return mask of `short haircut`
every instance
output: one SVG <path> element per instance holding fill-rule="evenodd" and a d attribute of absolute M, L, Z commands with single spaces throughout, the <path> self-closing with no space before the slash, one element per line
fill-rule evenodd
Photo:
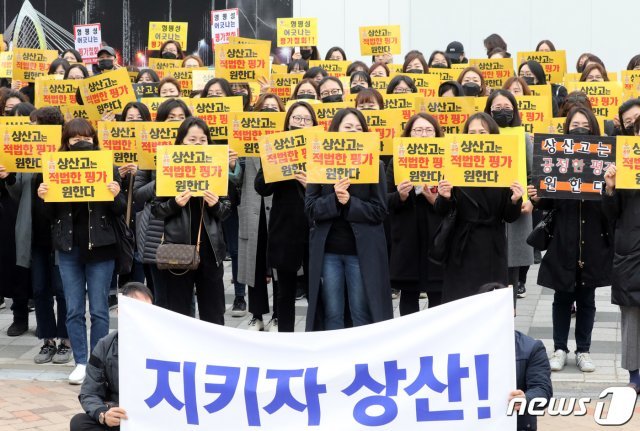
<path fill-rule="evenodd" d="M 364 116 L 361 111 L 354 108 L 346 108 L 338 111 L 332 120 L 332 121 L 328 130 L 330 132 L 335 132 L 339 131 L 340 125 L 346 116 L 350 114 L 354 114 L 358 119 L 362 128 L 362 132 L 369 132 L 368 124 Z"/>
<path fill-rule="evenodd" d="M 34 110 L 30 115 L 30 120 L 35 123 L 39 125 L 63 125 L 65 121 L 59 107 L 47 106 Z"/>
<path fill-rule="evenodd" d="M 359 92 L 358 92 L 355 100 L 356 108 L 359 104 L 366 103 L 376 103 L 380 109 L 384 109 L 384 99 L 382 95 L 378 90 L 371 88 L 364 88 Z"/>
<path fill-rule="evenodd" d="M 227 97 L 233 96 L 234 94 L 230 84 L 226 79 L 222 78 L 213 78 L 206 83 L 202 91 L 201 97 L 205 98 L 208 97 L 208 92 L 211 86 L 218 84 L 221 88 Z"/>
<path fill-rule="evenodd" d="M 411 137 L 411 130 L 415 122 L 419 119 L 423 119 L 429 122 L 434 128 L 436 137 L 443 137 L 444 135 L 443 131 L 436 118 L 429 114 L 425 113 L 417 113 L 410 118 L 406 124 L 401 137 Z"/>
<path fill-rule="evenodd" d="M 174 98 L 170 98 L 160 104 L 158 108 L 156 119 L 157 122 L 162 122 L 166 121 L 171 111 L 176 108 L 182 108 L 185 114 L 185 118 L 191 117 L 192 113 L 186 104 L 182 100 Z"/>
<path fill-rule="evenodd" d="M 294 103 L 290 105 L 286 114 L 285 118 L 284 127 L 284 131 L 289 131 L 290 119 L 294 110 L 298 107 L 302 107 L 306 109 L 309 113 L 312 119 L 313 126 L 317 126 L 318 124 L 317 118 L 314 110 L 310 104 L 306 102 L 301 100 Z"/>
<path fill-rule="evenodd" d="M 500 132 L 499 127 L 495 121 L 490 115 L 483 112 L 477 112 L 469 117 L 467 121 L 464 126 L 463 133 L 465 134 L 469 133 L 469 129 L 471 122 L 477 120 L 481 121 L 485 128 L 488 130 L 489 134 L 499 134 Z"/>
<path fill-rule="evenodd" d="M 412 93 L 416 93 L 419 91 L 415 85 L 414 80 L 410 77 L 406 75 L 398 75 L 392 78 L 387 87 L 387 94 L 392 94 L 397 86 L 402 82 L 408 85 Z"/>
<path fill-rule="evenodd" d="M 58 151 L 69 151 L 70 147 L 69 144 L 69 140 L 75 136 L 92 137 L 94 149 L 99 149 L 99 142 L 97 133 L 93 126 L 86 119 L 80 118 L 74 118 L 68 122 L 63 126 L 62 133 L 61 145 Z"/>
<path fill-rule="evenodd" d="M 198 127 L 204 132 L 207 137 L 207 145 L 214 145 L 210 135 L 210 131 L 205 121 L 198 117 L 191 116 L 185 119 L 178 128 L 176 137 L 174 145 L 183 145 L 183 142 L 190 128 L 194 127 Z"/>
<path fill-rule="evenodd" d="M 513 117 L 511 122 L 507 127 L 517 127 L 522 125 L 521 118 L 519 114 L 518 105 L 517 101 L 511 92 L 503 89 L 499 89 L 492 92 L 487 99 L 484 112 L 487 114 L 491 115 L 491 106 L 496 97 L 501 96 L 507 98 L 512 106 L 513 110 Z"/>
<path fill-rule="evenodd" d="M 122 287 L 121 292 L 122 295 L 128 297 L 134 297 L 135 294 L 140 294 L 145 296 L 153 302 L 153 295 L 151 291 L 144 283 L 136 282 L 128 282 Z"/>
<path fill-rule="evenodd" d="M 167 84 L 171 84 L 175 86 L 177 89 L 179 94 L 181 93 L 181 89 L 180 84 L 174 77 L 170 76 L 165 76 L 159 83 L 157 88 L 158 94 L 159 96 L 161 90 L 163 86 Z"/>

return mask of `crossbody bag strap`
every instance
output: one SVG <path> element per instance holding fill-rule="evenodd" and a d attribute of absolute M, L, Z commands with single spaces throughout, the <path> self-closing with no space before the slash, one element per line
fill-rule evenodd
<path fill-rule="evenodd" d="M 198 233 L 196 246 L 196 250 L 199 254 L 200 249 L 201 235 L 202 228 L 204 216 L 205 206 L 206 205 L 203 198 L 202 205 L 201 216 L 200 220 Z"/>
<path fill-rule="evenodd" d="M 134 179 L 134 175 L 132 174 L 131 173 L 129 180 L 129 185 L 127 203 L 126 217 L 125 222 L 128 228 L 129 226 L 130 228 L 131 213 L 132 205 L 133 183 Z"/>

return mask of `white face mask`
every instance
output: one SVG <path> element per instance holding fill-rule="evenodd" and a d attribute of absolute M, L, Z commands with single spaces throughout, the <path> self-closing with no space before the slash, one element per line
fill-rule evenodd
<path fill-rule="evenodd" d="M 423 191 L 423 186 L 414 186 L 414 188 L 416 195 L 420 195 Z"/>

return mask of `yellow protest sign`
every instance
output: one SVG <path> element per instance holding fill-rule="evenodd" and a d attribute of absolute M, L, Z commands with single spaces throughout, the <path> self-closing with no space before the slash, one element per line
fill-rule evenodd
<path fill-rule="evenodd" d="M 395 76 L 402 75 L 407 76 L 413 79 L 415 86 L 419 89 L 417 94 L 423 97 L 437 97 L 440 83 L 439 77 L 437 75 L 427 74 L 411 74 L 397 73 L 393 73 L 389 76 L 391 81 Z"/>
<path fill-rule="evenodd" d="M 513 59 L 509 58 L 498 58 L 494 59 L 471 59 L 468 65 L 477 67 L 481 72 L 487 87 L 496 89 L 500 89 L 510 77 L 514 76 Z"/>
<path fill-rule="evenodd" d="M 48 191 L 45 196 L 45 202 L 90 202 L 113 201 L 114 197 L 106 185 L 113 181 L 113 157 L 111 152 L 106 150 L 77 152 L 73 151 L 53 152 L 47 152 L 42 155 L 42 165 L 43 183 L 48 184 Z"/>
<path fill-rule="evenodd" d="M 429 70 L 429 74 L 435 75 L 439 77 L 440 83 L 448 81 L 456 81 L 461 71 L 451 68 L 441 68 L 431 67 Z"/>
<path fill-rule="evenodd" d="M 258 143 L 261 136 L 281 132 L 284 128 L 284 120 L 287 113 L 281 112 L 235 112 L 229 114 L 232 127 L 229 131 L 229 144 L 232 149 L 237 152 L 240 157 L 259 157 L 259 147 Z"/>
<path fill-rule="evenodd" d="M 616 81 L 610 81 L 608 82 L 572 82 L 567 84 L 567 90 L 569 93 L 573 91 L 582 91 L 587 95 L 591 103 L 592 109 L 595 115 L 602 116 L 612 120 L 618 113 L 618 109 L 622 102 L 622 86 L 620 82 Z"/>
<path fill-rule="evenodd" d="M 354 107 L 354 104 L 351 102 L 337 102 L 333 103 L 327 103 L 313 104 L 312 106 L 315 112 L 318 121 L 318 125 L 322 126 L 326 130 L 328 130 L 333 119 L 337 112 L 345 108 Z"/>
<path fill-rule="evenodd" d="M 574 73 L 566 73 L 564 77 L 563 81 L 565 85 L 571 82 L 579 82 L 582 75 L 582 73 L 576 72 Z M 609 79 L 609 81 L 618 81 L 617 72 L 607 71 L 607 75 Z M 624 70 L 623 73 L 625 72 Z"/>
<path fill-rule="evenodd" d="M 270 92 L 279 96 L 283 101 L 285 104 L 291 97 L 293 89 L 302 79 L 303 74 L 271 74 L 271 85 Z"/>
<path fill-rule="evenodd" d="M 172 40 L 180 43 L 182 49 L 186 49 L 187 45 L 188 26 L 188 22 L 149 22 L 148 45 L 147 44 L 149 50 L 158 50 L 162 47 L 163 43 L 169 40 Z"/>
<path fill-rule="evenodd" d="M 177 80 L 180 86 L 181 92 L 182 97 L 190 97 L 193 89 L 193 72 L 198 69 L 194 68 L 188 68 L 178 67 L 180 68 L 168 69 L 164 71 L 164 76 L 170 76 Z M 200 70 L 209 70 L 204 68 Z"/>
<path fill-rule="evenodd" d="M 528 184 L 527 161 L 527 140 L 526 142 L 527 136 L 524 126 L 514 127 L 500 128 L 500 135 L 514 135 L 518 137 L 517 145 L 520 150 L 518 153 L 518 181 L 524 188 Z M 529 199 L 526 193 L 523 196 L 523 202 L 527 202 Z M 532 135 L 530 139 L 534 139 Z"/>
<path fill-rule="evenodd" d="M 621 189 L 640 189 L 640 137 L 636 136 L 617 136 L 616 149 L 616 188 Z"/>
<path fill-rule="evenodd" d="M 283 132 L 262 136 L 259 141 L 261 163 L 264 175 L 265 182 L 270 183 L 294 179 L 295 173 L 299 171 L 306 172 L 306 144 L 311 134 L 320 130 L 320 126 L 302 129 Z"/>
<path fill-rule="evenodd" d="M 430 114 L 437 120 L 445 134 L 458 134 L 463 133 L 464 126 L 469 117 L 475 113 L 475 98 L 471 97 L 438 97 L 426 100 L 425 109 L 420 111 Z"/>
<path fill-rule="evenodd" d="M 78 88 L 79 80 L 62 80 L 55 78 L 51 78 L 47 79 L 37 79 L 35 82 L 35 93 L 36 101 L 35 105 L 38 107 L 53 106 L 61 106 L 77 104 L 76 99 L 76 92 Z"/>
<path fill-rule="evenodd" d="M 446 148 L 445 155 L 446 179 L 454 186 L 477 187 L 508 187 L 519 178 L 519 169 L 518 165 L 519 157 L 518 137 L 514 135 L 481 135 L 477 134 L 469 135 L 447 135 L 446 138 L 449 143 Z"/>
<path fill-rule="evenodd" d="M 317 18 L 299 18 L 277 18 L 277 46 L 282 47 L 318 46 L 318 29 Z"/>
<path fill-rule="evenodd" d="M 404 94 L 384 94 L 384 109 L 401 109 L 418 110 L 419 105 L 424 99 L 420 94 L 416 93 L 408 93 Z"/>
<path fill-rule="evenodd" d="M 150 68 L 158 72 L 160 78 L 163 77 L 160 71 L 173 69 L 181 67 L 182 63 L 182 59 L 167 59 L 157 58 L 151 57 L 153 58 L 149 58 L 149 68 Z"/>
<path fill-rule="evenodd" d="M 80 81 L 80 89 L 84 104 L 91 119 L 100 120 L 105 113 L 111 112 L 120 114 L 127 103 L 136 101 L 135 93 L 125 68 L 120 68 L 115 70 L 104 73 L 84 79 Z"/>
<path fill-rule="evenodd" d="M 270 55 L 269 48 L 263 44 L 231 44 L 215 45 L 215 61 L 216 77 L 227 79 L 230 82 L 239 82 L 254 81 L 260 78 L 268 79 L 270 74 Z"/>
<path fill-rule="evenodd" d="M 4 166 L 7 172 L 24 172 L 39 173 L 42 169 L 41 157 L 44 152 L 54 152 L 60 147 L 61 139 L 62 127 L 58 125 L 8 125 L 6 126 L 0 126 L 0 135 L 2 138 L 2 150 L 0 153 L 0 165 Z"/>
<path fill-rule="evenodd" d="M 88 111 L 86 106 L 72 105 L 68 105 L 59 107 L 64 118 L 65 118 L 65 122 L 75 118 L 82 118 L 88 121 L 93 127 L 97 129 L 98 121 L 97 119 L 90 119 Z"/>
<path fill-rule="evenodd" d="M 13 51 L 0 52 L 0 78 L 12 78 L 13 62 Z"/>
<path fill-rule="evenodd" d="M 385 94 L 389 83 L 391 78 L 389 77 L 371 77 L 372 83 L 372 88 L 378 90 L 381 94 Z"/>
<path fill-rule="evenodd" d="M 229 133 L 228 129 L 229 119 L 229 113 L 234 112 L 243 112 L 243 104 L 242 97 L 238 96 L 231 97 L 221 97 L 188 99 L 188 105 L 193 115 L 202 119 L 206 122 L 210 130 L 210 135 L 212 139 L 227 139 Z"/>
<path fill-rule="evenodd" d="M 447 138 L 424 138 L 402 137 L 393 140 L 393 154 L 394 180 L 395 184 L 399 184 L 404 181 L 409 181 L 415 185 L 437 185 L 440 180 L 444 179 L 444 173 L 443 169 L 445 161 L 445 153 L 448 143 Z"/>
<path fill-rule="evenodd" d="M 215 78 L 215 69 L 194 69 L 192 73 L 192 89 L 195 91 L 202 91 L 208 81 Z"/>
<path fill-rule="evenodd" d="M 136 148 L 138 152 L 138 168 L 144 170 L 152 170 L 156 168 L 156 153 L 157 147 L 165 146 L 174 144 L 177 134 L 177 130 L 182 122 L 135 122 L 136 128 Z"/>
<path fill-rule="evenodd" d="M 132 163 L 138 165 L 138 152 L 136 146 L 137 142 L 136 137 L 136 122 L 100 121 L 98 123 L 98 136 L 101 148 L 112 151 L 114 164 L 120 166 Z"/>
<path fill-rule="evenodd" d="M 566 60 L 566 53 L 563 49 L 558 51 L 544 52 L 533 51 L 529 52 L 517 52 L 517 64 L 520 65 L 524 62 L 531 60 L 536 61 L 541 64 L 544 69 L 546 76 L 546 81 L 549 83 L 555 83 L 559 84 L 563 82 L 564 77 L 567 71 Z"/>
<path fill-rule="evenodd" d="M 389 63 L 387 66 L 391 74 L 392 73 L 396 73 L 400 74 L 403 73 L 403 68 L 404 70 L 403 64 Z"/>
<path fill-rule="evenodd" d="M 30 82 L 35 82 L 36 77 L 46 75 L 52 61 L 58 57 L 58 52 L 55 50 L 48 50 L 21 48 L 14 48 L 13 51 L 12 78 L 15 80 Z"/>
<path fill-rule="evenodd" d="M 547 133 L 548 129 L 548 123 L 552 116 L 552 112 L 551 99 L 543 96 L 517 96 L 516 98 L 521 119 L 526 132 L 531 133 Z"/>
<path fill-rule="evenodd" d="M 391 25 L 389 26 L 368 26 L 359 28 L 360 42 L 360 47 L 361 55 L 401 54 L 401 29 L 399 25 Z"/>
<path fill-rule="evenodd" d="M 218 196 L 226 196 L 228 192 L 229 161 L 228 146 L 224 145 L 172 145 L 157 147 L 157 155 L 159 162 L 156 168 L 156 196 L 173 197 L 186 191 L 191 191 L 194 196 L 203 196 L 205 191 L 209 191 Z"/>
<path fill-rule="evenodd" d="M 309 67 L 320 67 L 324 69 L 329 75 L 337 77 L 346 76 L 347 70 L 352 61 L 326 60 L 309 60 Z"/>
<path fill-rule="evenodd" d="M 307 182 L 313 184 L 330 184 L 335 183 L 344 178 L 349 178 L 352 184 L 370 184 L 379 182 L 379 135 L 372 132 L 330 132 L 318 131 L 311 134 L 307 142 Z"/>
<path fill-rule="evenodd" d="M 10 125 L 27 125 L 31 124 L 31 121 L 29 116 L 0 116 L 0 127 Z"/>
<path fill-rule="evenodd" d="M 366 119 L 370 132 L 378 133 L 379 137 L 381 155 L 393 155 L 393 139 L 402 135 L 403 128 L 403 124 L 406 120 L 402 109 L 391 109 L 389 110 L 363 110 L 362 112 Z"/>
<path fill-rule="evenodd" d="M 548 100 L 551 100 L 552 96 L 552 91 L 551 84 L 546 84 L 542 85 L 532 85 L 528 86 L 533 96 L 542 96 L 550 99 Z"/>
<path fill-rule="evenodd" d="M 625 70 L 621 72 L 622 91 L 624 100 L 640 97 L 640 70 Z"/>
<path fill-rule="evenodd" d="M 287 72 L 287 65 L 283 64 L 273 64 L 272 62 L 271 67 L 271 74 L 286 74 Z"/>

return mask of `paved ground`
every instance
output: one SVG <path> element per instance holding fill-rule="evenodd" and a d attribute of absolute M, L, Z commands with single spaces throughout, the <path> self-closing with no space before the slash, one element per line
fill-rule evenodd
<path fill-rule="evenodd" d="M 78 388 L 70 386 L 65 381 L 73 365 L 34 365 L 33 358 L 40 348 L 40 343 L 35 337 L 35 317 L 32 312 L 29 332 L 21 337 L 11 338 L 6 336 L 6 329 L 11 323 L 11 314 L 8 308 L 0 311 L 0 430 L 68 430 L 68 421 L 73 414 L 79 411 L 77 396 Z M 598 368 L 595 373 L 585 374 L 578 371 L 575 365 L 574 355 L 570 354 L 569 364 L 564 371 L 552 375 L 555 396 L 586 396 L 596 398 L 605 387 L 627 384 L 628 372 L 620 367 L 620 318 L 618 308 L 610 304 L 610 288 L 602 288 L 597 291 L 596 303 L 597 311 L 591 351 Z M 533 266 L 528 275 L 528 294 L 525 299 L 519 300 L 517 308 L 516 328 L 534 337 L 542 340 L 550 353 L 552 348 L 551 311 L 553 292 L 535 285 L 538 266 Z M 562 431 L 604 429 L 594 423 L 592 410 L 585 418 L 541 418 L 539 429 L 544 430 L 564 429 Z M 303 331 L 307 300 L 297 301 L 297 316 L 296 331 Z M 233 288 L 230 282 L 230 267 L 225 271 L 225 277 L 228 311 L 233 300 Z M 226 316 L 226 325 L 246 328 L 250 317 L 238 318 Z M 640 408 L 637 403 L 636 414 L 630 423 L 617 429 L 640 429 Z M 570 333 L 570 350 L 575 348 L 574 335 Z M 117 326 L 117 317 L 112 313 L 111 327 Z M 423 307 L 427 305 L 427 300 L 420 300 Z M 396 315 L 398 303 L 397 299 L 394 303 Z M 270 316 L 265 316 L 266 323 Z"/>

